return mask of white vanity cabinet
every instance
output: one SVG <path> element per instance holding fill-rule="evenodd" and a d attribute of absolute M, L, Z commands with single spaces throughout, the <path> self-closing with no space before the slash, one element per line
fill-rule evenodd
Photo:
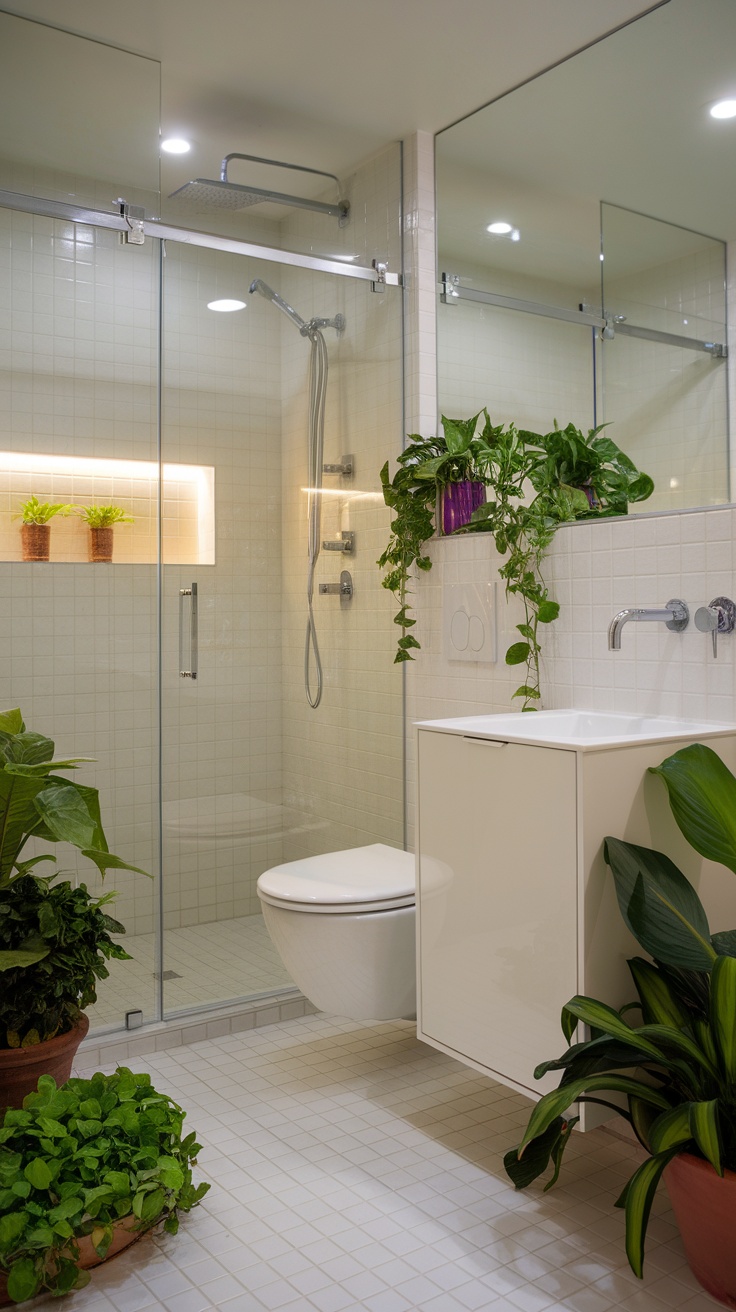
<path fill-rule="evenodd" d="M 566 1046 L 560 1027 L 561 1006 L 576 993 L 592 995 L 618 1007 L 635 996 L 625 959 L 641 952 L 622 924 L 611 875 L 602 857 L 602 840 L 609 834 L 667 852 L 698 888 L 715 930 L 736 927 L 736 876 L 698 858 L 674 825 L 663 783 L 645 771 L 691 741 L 707 741 L 736 773 L 736 735 L 731 727 L 721 733 L 616 744 L 514 741 L 505 730 L 509 722 L 526 723 L 528 739 L 544 729 L 543 712 L 530 716 L 488 716 L 420 724 L 418 731 L 417 925 L 418 1037 L 507 1085 L 535 1097 L 559 1083 L 558 1073 L 535 1082 L 532 1071 L 541 1061 L 561 1055 Z"/>

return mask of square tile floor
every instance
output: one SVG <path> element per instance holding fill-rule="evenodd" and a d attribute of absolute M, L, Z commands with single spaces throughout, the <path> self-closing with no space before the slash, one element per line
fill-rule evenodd
<path fill-rule="evenodd" d="M 664 1191 L 656 1200 L 650 1223 L 644 1282 L 634 1279 L 623 1253 L 623 1215 L 612 1206 L 640 1151 L 603 1130 L 572 1138 L 560 1183 L 550 1192 L 514 1190 L 503 1171 L 502 1154 L 519 1139 L 530 1102 L 417 1041 L 413 1025 L 403 1022 L 370 1026 L 319 1014 L 140 1058 L 135 1068 L 150 1071 L 155 1083 L 183 1105 L 202 1145 L 197 1177 L 212 1180 L 212 1191 L 182 1223 L 178 1236 L 146 1236 L 131 1250 L 94 1272 L 91 1285 L 71 1298 L 71 1312 L 211 1312 L 275 1312 L 285 1308 L 295 1312 L 542 1312 L 558 1308 L 576 1312 L 712 1312 L 720 1306 L 703 1293 L 688 1270 Z M 61 1307 L 57 1301 L 41 1297 L 27 1308 Z"/>

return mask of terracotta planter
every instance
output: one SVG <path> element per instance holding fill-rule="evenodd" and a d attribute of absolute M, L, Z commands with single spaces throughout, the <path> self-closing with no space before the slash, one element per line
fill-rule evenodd
<path fill-rule="evenodd" d="M 142 1237 L 148 1230 L 136 1230 L 132 1228 L 139 1223 L 137 1218 L 131 1214 L 115 1223 L 113 1227 L 113 1237 L 105 1258 L 100 1258 L 95 1251 L 89 1236 L 83 1236 L 77 1239 L 79 1250 L 79 1258 L 76 1264 L 82 1269 L 91 1269 L 116 1256 Z M 0 1306 L 15 1306 L 7 1296 L 7 1279 L 0 1271 Z"/>
<path fill-rule="evenodd" d="M 70 1077 L 73 1060 L 79 1045 L 86 1035 L 89 1027 L 89 1018 L 82 1014 L 76 1027 L 54 1038 L 31 1047 L 0 1050 L 0 1108 L 9 1107 L 20 1108 L 26 1094 L 35 1091 L 39 1076 L 46 1074 L 51 1074 L 59 1085 Z"/>
<path fill-rule="evenodd" d="M 665 1170 L 664 1178 L 692 1272 L 706 1291 L 729 1308 L 736 1308 L 736 1173 L 727 1171 L 721 1179 L 709 1163 L 685 1152 L 675 1157 Z"/>
<path fill-rule="evenodd" d="M 438 517 L 442 535 L 448 535 L 469 522 L 473 513 L 486 499 L 486 487 L 482 482 L 465 480 L 461 482 L 447 484 L 440 491 L 440 513 Z"/>
<path fill-rule="evenodd" d="M 89 561 L 95 563 L 108 563 L 112 561 L 113 551 L 113 527 L 93 527 L 89 526 Z"/>
<path fill-rule="evenodd" d="M 50 524 L 41 524 L 23 523 L 21 527 L 22 561 L 49 561 L 50 555 Z"/>

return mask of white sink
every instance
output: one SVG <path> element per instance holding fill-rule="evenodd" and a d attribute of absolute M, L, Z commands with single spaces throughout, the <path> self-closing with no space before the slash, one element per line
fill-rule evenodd
<path fill-rule="evenodd" d="M 678 739 L 692 741 L 736 733 L 736 725 L 667 717 L 569 709 L 485 715 L 419 722 L 418 727 L 444 732 L 488 739 L 586 750 Z"/>

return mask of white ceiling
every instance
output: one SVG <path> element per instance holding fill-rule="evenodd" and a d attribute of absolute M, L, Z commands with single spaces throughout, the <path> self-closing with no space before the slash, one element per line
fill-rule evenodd
<path fill-rule="evenodd" d="M 637 0 L 210 0 L 9 0 L 4 9 L 162 61 L 162 124 L 165 134 L 186 135 L 195 147 L 185 162 L 165 160 L 164 194 L 193 176 L 214 176 L 224 153 L 238 151 L 295 161 L 342 175 L 378 147 L 422 129 L 432 133 L 654 6 Z M 92 106 L 96 118 L 109 108 L 124 116 L 126 105 L 104 106 Z"/>

